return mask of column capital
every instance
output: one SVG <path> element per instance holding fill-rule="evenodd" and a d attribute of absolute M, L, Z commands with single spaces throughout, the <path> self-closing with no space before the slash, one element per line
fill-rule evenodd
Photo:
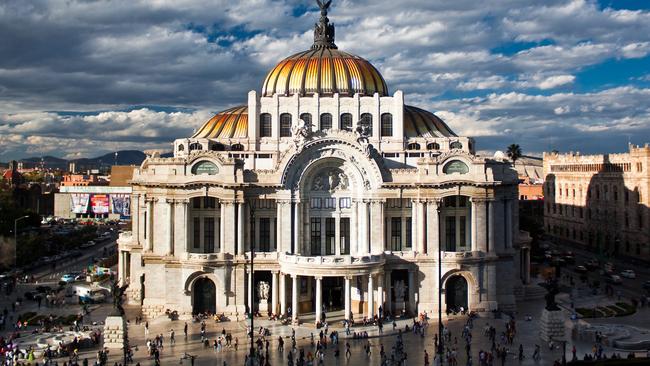
<path fill-rule="evenodd" d="M 323 276 L 314 276 L 314 277 L 317 281 L 321 281 L 323 278 Z"/>
<path fill-rule="evenodd" d="M 474 204 L 485 204 L 488 200 L 487 198 L 483 197 L 470 197 L 470 202 L 472 202 Z"/>
<path fill-rule="evenodd" d="M 442 202 L 442 198 L 436 197 L 434 198 L 426 198 L 426 202 L 429 204 L 431 204 L 434 206 L 439 206 Z"/>
<path fill-rule="evenodd" d="M 157 197 L 147 197 L 145 194 L 145 199 L 143 200 L 147 203 L 154 203 L 159 201 L 159 198 Z"/>
<path fill-rule="evenodd" d="M 165 201 L 166 203 L 171 205 L 177 202 L 177 200 L 173 198 L 166 198 Z"/>
<path fill-rule="evenodd" d="M 220 204 L 229 205 L 237 203 L 237 201 L 236 199 L 228 198 L 219 198 L 219 202 Z"/>
<path fill-rule="evenodd" d="M 285 205 L 293 203 L 291 199 L 276 199 L 276 204 L 279 205 Z"/>

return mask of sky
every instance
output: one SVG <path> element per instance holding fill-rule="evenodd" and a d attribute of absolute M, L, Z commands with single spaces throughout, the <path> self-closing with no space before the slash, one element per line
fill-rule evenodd
<path fill-rule="evenodd" d="M 319 12 L 314 0 L 253 0 L 235 1 L 173 0 L 5 0 L 0 3 L 0 162 L 32 156 L 52 155 L 65 158 L 92 157 L 120 149 L 170 149 L 173 139 L 187 137 L 214 113 L 232 106 L 246 103 L 248 90 L 259 90 L 267 72 L 283 58 L 312 46 L 314 25 Z M 484 0 L 334 0 L 328 16 L 336 26 L 336 42 L 340 49 L 369 59 L 385 78 L 391 94 L 402 89 L 407 103 L 430 110 L 446 121 L 457 134 L 476 137 L 478 150 L 489 153 L 517 142 L 526 154 L 536 155 L 552 150 L 594 153 L 626 151 L 628 143 L 643 144 L 650 141 L 650 2 L 642 0 Z"/>

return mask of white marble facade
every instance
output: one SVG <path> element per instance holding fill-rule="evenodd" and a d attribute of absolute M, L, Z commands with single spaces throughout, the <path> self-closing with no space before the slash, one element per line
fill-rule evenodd
<path fill-rule="evenodd" d="M 287 315 L 290 308 L 295 319 L 308 312 L 321 318 L 323 310 L 339 309 L 356 319 L 377 314 L 379 310 L 414 313 L 438 311 L 438 288 L 443 287 L 443 309 L 462 306 L 479 312 L 515 307 L 514 287 L 520 284 L 517 176 L 509 162 L 476 155 L 472 138 L 458 137 L 429 111 L 413 116 L 414 107 L 405 106 L 403 93 L 358 91 L 340 94 L 318 89 L 322 93 L 302 91 L 280 95 L 249 91 L 247 105 L 235 113 L 217 115 L 193 137 L 174 140 L 174 157 L 163 158 L 153 151 L 134 174 L 132 182 L 133 219 L 131 232 L 120 235 L 119 270 L 121 281 L 129 281 L 129 301 L 142 305 L 145 316 L 157 316 L 172 308 L 185 316 L 200 310 L 242 316 L 251 308 Z M 251 245 L 255 248 L 253 276 L 250 270 Z M 438 280 L 438 262 L 442 260 L 442 284 Z"/>

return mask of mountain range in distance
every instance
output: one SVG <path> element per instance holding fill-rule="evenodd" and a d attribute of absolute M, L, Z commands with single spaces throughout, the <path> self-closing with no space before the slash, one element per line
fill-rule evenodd
<path fill-rule="evenodd" d="M 64 159 L 52 156 L 33 157 L 16 160 L 22 162 L 24 168 L 32 168 L 38 166 L 42 163 L 45 168 L 67 170 L 70 163 L 74 162 L 78 169 L 97 169 L 114 165 L 140 165 L 146 157 L 144 152 L 136 150 L 121 150 L 123 151 L 112 152 L 93 158 Z M 0 163 L 0 166 L 7 166 L 7 163 Z M 163 157 L 169 154 L 162 154 Z"/>

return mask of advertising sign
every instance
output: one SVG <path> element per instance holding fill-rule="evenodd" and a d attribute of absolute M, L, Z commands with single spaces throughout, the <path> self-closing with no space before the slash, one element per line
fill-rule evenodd
<path fill-rule="evenodd" d="M 84 214 L 88 212 L 89 194 L 71 194 L 71 208 L 73 213 L 78 214 Z"/>
<path fill-rule="evenodd" d="M 120 218 L 125 218 L 130 217 L 130 196 L 126 194 L 111 194 L 110 197 L 111 201 L 112 213 L 121 215 Z"/>
<path fill-rule="evenodd" d="M 92 212 L 95 214 L 109 214 L 109 196 L 101 194 L 96 194 L 91 196 L 91 202 Z"/>

